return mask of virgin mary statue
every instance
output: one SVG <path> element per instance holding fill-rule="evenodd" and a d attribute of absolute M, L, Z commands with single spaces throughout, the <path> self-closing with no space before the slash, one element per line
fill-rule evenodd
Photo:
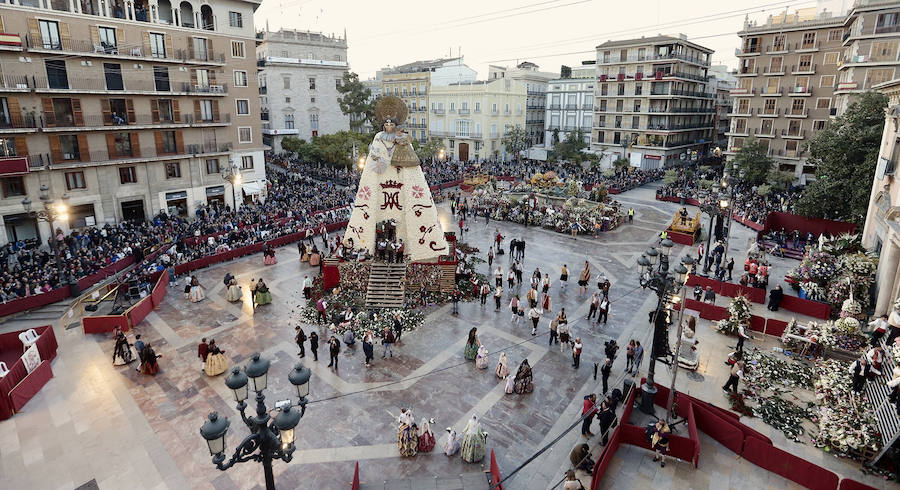
<path fill-rule="evenodd" d="M 375 112 L 376 120 L 383 124 L 383 130 L 376 134 L 369 148 L 347 230 L 344 236 L 344 245 L 355 249 L 364 248 L 372 255 L 376 251 L 376 224 L 392 220 L 395 225 L 396 237 L 402 239 L 405 250 L 411 261 L 426 261 L 435 259 L 449 250 L 440 225 L 431 192 L 408 135 L 397 127 L 406 121 L 407 108 L 403 100 L 393 96 L 379 98 Z"/>

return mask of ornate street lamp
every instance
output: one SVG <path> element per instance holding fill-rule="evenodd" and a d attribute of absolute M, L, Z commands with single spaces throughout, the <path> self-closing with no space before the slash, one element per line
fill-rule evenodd
<path fill-rule="evenodd" d="M 298 400 L 296 405 L 287 401 L 277 404 L 275 409 L 270 410 L 266 408 L 263 392 L 267 386 L 267 376 L 271 361 L 261 358 L 260 353 L 253 353 L 250 361 L 242 370 L 236 366 L 226 380 L 226 384 L 232 392 L 243 421 L 251 433 L 238 445 L 229 461 L 225 462 L 225 438 L 230 423 L 226 417 L 220 417 L 217 412 L 211 412 L 200 430 L 201 435 L 207 442 L 213 462 L 218 469 L 224 471 L 238 463 L 249 461 L 260 461 L 263 465 L 267 490 L 275 490 L 274 475 L 272 464 L 273 460 L 280 459 L 290 463 L 295 447 L 295 428 L 305 414 L 311 371 L 300 364 L 295 365 L 288 377 L 295 390 Z M 246 413 L 248 393 L 250 389 L 256 392 L 256 415 L 248 417 Z M 276 412 L 274 418 L 269 413 Z M 295 410 L 299 405 L 300 411 Z"/>
<path fill-rule="evenodd" d="M 223 171 L 222 176 L 223 180 L 231 183 L 233 198 L 233 210 L 237 211 L 239 204 L 237 197 L 236 187 L 242 183 L 242 173 L 236 163 L 230 162 L 228 167 Z"/>
<path fill-rule="evenodd" d="M 50 223 L 52 229 L 53 222 L 58 220 L 63 221 L 68 221 L 68 205 L 66 204 L 69 198 L 68 194 L 63 194 L 60 199 L 54 199 L 50 197 L 49 188 L 46 184 L 41 184 L 39 198 L 44 209 L 32 210 L 33 204 L 31 200 L 26 196 L 21 202 L 26 213 L 29 217 Z"/>

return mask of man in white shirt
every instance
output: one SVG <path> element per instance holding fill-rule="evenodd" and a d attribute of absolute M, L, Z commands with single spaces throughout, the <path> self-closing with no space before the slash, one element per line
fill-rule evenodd
<path fill-rule="evenodd" d="M 538 323 L 541 316 L 541 312 L 537 308 L 533 306 L 529 311 L 528 316 L 532 320 L 533 326 L 532 335 L 535 336 Z"/>

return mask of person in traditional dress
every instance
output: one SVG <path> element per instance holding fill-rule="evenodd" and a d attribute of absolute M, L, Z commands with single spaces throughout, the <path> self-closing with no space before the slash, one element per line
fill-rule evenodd
<path fill-rule="evenodd" d="M 470 463 L 476 463 L 481 461 L 485 457 L 487 435 L 482 429 L 481 424 L 476 415 L 473 414 L 472 418 L 468 422 L 463 432 L 463 438 L 460 453 L 463 461 Z"/>
<path fill-rule="evenodd" d="M 520 366 L 514 379 L 514 393 L 521 394 L 530 393 L 533 391 L 532 374 L 532 370 L 527 359 L 524 359 Z"/>
<path fill-rule="evenodd" d="M 460 435 L 456 430 L 451 428 L 446 428 L 448 434 L 443 444 L 443 450 L 445 455 L 449 456 L 453 456 L 460 450 L 461 446 L 461 441 L 462 437 Z"/>
<path fill-rule="evenodd" d="M 429 420 L 423 417 L 418 427 L 418 452 L 431 452 L 434 448 L 436 444 L 436 440 L 433 432 L 431 428 Z"/>
<path fill-rule="evenodd" d="M 216 376 L 224 372 L 228 369 L 228 361 L 223 352 L 216 344 L 214 339 L 211 339 L 209 343 L 208 352 L 205 369 L 206 376 Z"/>
<path fill-rule="evenodd" d="M 272 265 L 277 264 L 277 259 L 275 253 L 274 248 L 267 245 L 264 251 L 264 265 Z"/>
<path fill-rule="evenodd" d="M 466 360 L 474 360 L 477 358 L 478 350 L 480 343 L 477 336 L 477 328 L 473 327 L 469 332 L 464 352 L 464 356 Z"/>
<path fill-rule="evenodd" d="M 185 276 L 185 283 L 183 292 L 184 294 L 184 298 L 186 299 L 190 299 L 190 292 L 191 294 L 193 276 Z"/>
<path fill-rule="evenodd" d="M 256 286 L 255 298 L 255 302 L 256 306 L 259 306 L 271 303 L 272 301 L 272 297 L 267 286 L 262 278 L 260 278 Z"/>
<path fill-rule="evenodd" d="M 366 330 L 365 334 L 363 338 L 363 349 L 365 356 L 365 367 L 370 367 L 372 359 L 374 359 L 374 333 L 370 330 Z"/>
<path fill-rule="evenodd" d="M 376 236 L 376 223 L 393 220 L 397 223 L 396 238 L 403 239 L 404 253 L 413 262 L 436 258 L 448 252 L 448 246 L 439 222 L 430 189 L 411 143 L 410 136 L 397 128 L 405 122 L 408 110 L 404 102 L 396 96 L 385 96 L 378 100 L 375 110 L 376 121 L 384 129 L 377 133 L 368 148 L 368 153 L 360 179 L 352 213 L 344 237 L 345 244 L 352 243 L 374 255 L 377 249 Z"/>
<path fill-rule="evenodd" d="M 477 352 L 476 365 L 477 369 L 487 369 L 488 365 L 488 351 L 484 345 L 480 345 Z"/>
<path fill-rule="evenodd" d="M 141 368 L 140 370 L 141 374 L 154 375 L 158 373 L 159 369 L 157 359 L 161 356 L 158 356 L 150 343 L 147 344 L 143 351 Z"/>
<path fill-rule="evenodd" d="M 501 352 L 497 365 L 495 369 L 495 375 L 501 379 L 505 379 L 509 374 L 509 370 L 507 357 L 505 352 Z"/>
<path fill-rule="evenodd" d="M 196 276 L 191 276 L 191 286 L 189 296 L 190 302 L 199 302 L 205 299 L 205 294 L 203 291 L 203 286 L 199 282 Z"/>
<path fill-rule="evenodd" d="M 232 278 L 229 282 L 227 289 L 226 297 L 227 301 L 232 302 L 240 301 L 242 298 L 242 291 L 235 278 Z"/>
<path fill-rule="evenodd" d="M 124 333 L 116 326 L 116 333 L 113 360 L 113 366 L 119 366 L 129 364 L 138 358 L 132 345 L 128 342 Z"/>
<path fill-rule="evenodd" d="M 402 457 L 411 457 L 416 455 L 418 450 L 418 429 L 414 423 L 414 419 L 410 409 L 403 408 L 398 419 L 398 448 Z"/>
<path fill-rule="evenodd" d="M 510 375 L 507 375 L 505 379 L 506 381 L 504 389 L 505 394 L 511 394 L 515 393 L 515 388 L 514 377 Z"/>

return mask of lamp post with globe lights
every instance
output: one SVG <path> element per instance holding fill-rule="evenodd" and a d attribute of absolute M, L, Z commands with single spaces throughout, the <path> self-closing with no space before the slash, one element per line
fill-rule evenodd
<path fill-rule="evenodd" d="M 55 260 L 58 270 L 62 270 L 61 265 L 62 265 L 58 249 L 56 249 L 56 241 L 53 237 L 54 234 L 53 225 L 56 221 L 68 222 L 69 216 L 68 217 L 69 208 L 67 204 L 69 198 L 68 194 L 64 194 L 58 199 L 51 197 L 49 188 L 45 183 L 40 186 L 39 198 L 43 209 L 33 209 L 33 202 L 26 196 L 21 202 L 26 214 L 31 218 L 49 223 L 51 236 L 50 243 L 54 252 Z"/>
<path fill-rule="evenodd" d="M 232 391 L 243 421 L 251 433 L 238 445 L 230 459 L 226 463 L 225 438 L 230 423 L 227 417 L 222 417 L 216 412 L 211 412 L 200 430 L 202 436 L 207 442 L 213 462 L 218 469 L 224 471 L 239 463 L 250 461 L 262 462 L 267 490 L 275 490 L 274 475 L 272 461 L 278 459 L 289 463 L 295 450 L 295 428 L 305 414 L 311 371 L 300 364 L 295 365 L 288 377 L 298 398 L 296 405 L 289 400 L 277 403 L 274 409 L 267 409 L 263 392 L 267 386 L 267 377 L 270 361 L 260 357 L 260 353 L 253 353 L 250 362 L 242 369 L 235 367 L 226 380 L 226 384 Z M 256 393 L 256 416 L 246 416 L 247 400 L 250 388 Z M 300 407 L 299 413 L 294 407 Z"/>
<path fill-rule="evenodd" d="M 237 194 L 236 187 L 242 183 L 242 174 L 236 163 L 231 162 L 227 168 L 223 171 L 222 176 L 223 180 L 231 183 L 231 187 L 233 196 L 233 210 L 236 212 L 239 206 L 239 202 L 237 198 Z"/>
<path fill-rule="evenodd" d="M 682 258 L 679 264 L 674 267 L 674 284 L 678 289 L 678 294 L 672 297 L 673 303 L 679 305 L 679 310 L 677 322 L 676 343 L 674 355 L 672 362 L 673 370 L 672 379 L 667 402 L 666 423 L 670 421 L 674 400 L 675 386 L 679 364 L 678 362 L 682 343 L 683 323 L 683 319 L 685 307 L 685 287 L 690 274 L 693 269 L 694 261 L 692 257 L 688 254 Z"/>

